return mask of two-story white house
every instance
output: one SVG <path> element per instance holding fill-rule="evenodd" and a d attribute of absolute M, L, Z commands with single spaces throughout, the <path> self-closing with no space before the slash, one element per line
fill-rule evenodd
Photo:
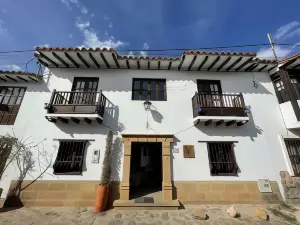
<path fill-rule="evenodd" d="M 134 199 L 145 196 L 155 199 L 150 205 L 171 206 L 178 207 L 178 201 L 185 203 L 275 203 L 281 201 L 284 193 L 281 183 L 280 171 L 289 171 L 290 164 L 282 139 L 283 135 L 289 135 L 269 72 L 277 69 L 277 61 L 259 60 L 254 53 L 185 51 L 180 58 L 123 56 L 117 53 L 114 49 L 56 48 L 37 48 L 35 55 L 38 61 L 46 67 L 41 81 L 32 83 L 16 78 L 1 80 L 1 93 L 0 104 L 11 106 L 5 99 L 13 95 L 11 89 L 18 87 L 23 99 L 12 104 L 17 106 L 18 112 L 13 121 L 4 120 L 7 111 L 2 110 L 0 134 L 4 135 L 14 131 L 16 138 L 29 138 L 34 143 L 39 143 L 53 158 L 52 164 L 40 178 L 39 174 L 44 166 L 39 163 L 38 153 L 34 152 L 34 171 L 27 175 L 22 185 L 25 186 L 38 176 L 36 181 L 23 190 L 20 197 L 25 205 L 40 206 L 93 206 L 95 202 L 96 189 L 101 173 L 101 164 L 104 154 L 108 130 L 114 131 L 113 156 L 112 162 L 113 168 L 110 198 L 116 207 L 136 206 Z M 6 197 L 9 188 L 14 186 L 20 172 L 16 166 L 11 165 L 3 176 L 0 185 L 3 190 L 2 197 Z"/>

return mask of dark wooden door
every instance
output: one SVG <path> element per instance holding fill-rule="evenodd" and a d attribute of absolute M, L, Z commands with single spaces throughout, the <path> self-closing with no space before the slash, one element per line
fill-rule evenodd
<path fill-rule="evenodd" d="M 198 95 L 199 94 L 201 94 L 201 98 L 203 102 L 202 105 L 205 105 L 211 107 L 218 107 L 222 106 L 222 93 L 221 84 L 219 80 L 197 80 Z"/>
<path fill-rule="evenodd" d="M 100 79 L 96 78 L 87 78 L 75 77 L 73 82 L 72 89 L 72 94 L 70 100 L 71 104 L 91 104 L 91 105 L 95 103 L 97 95 L 98 81 Z"/>

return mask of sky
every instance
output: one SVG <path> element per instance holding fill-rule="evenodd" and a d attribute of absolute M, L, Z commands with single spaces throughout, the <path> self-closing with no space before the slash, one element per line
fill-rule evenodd
<path fill-rule="evenodd" d="M 294 0 L 285 1 L 279 0 L 253 0 L 249 1 L 231 0 L 153 0 L 149 1 L 137 0 L 32 0 L 0 0 L 0 52 L 20 50 L 34 50 L 35 46 L 58 47 L 113 47 L 122 55 L 149 55 L 180 56 L 183 51 L 174 51 L 150 52 L 146 50 L 155 49 L 200 49 L 212 47 L 211 51 L 227 51 L 258 52 L 258 57 L 270 59 L 274 56 L 269 46 L 261 46 L 223 49 L 214 47 L 260 44 L 268 44 L 267 33 L 271 33 L 276 44 L 287 43 L 291 46 L 276 46 L 276 52 L 279 59 L 292 55 L 300 51 L 300 47 L 295 45 L 300 44 L 300 18 L 299 14 L 300 0 Z M 34 51 L 22 53 L 10 53 L 0 54 L 0 70 L 22 70 L 36 72 L 37 68 L 35 60 L 31 60 L 34 56 Z"/>

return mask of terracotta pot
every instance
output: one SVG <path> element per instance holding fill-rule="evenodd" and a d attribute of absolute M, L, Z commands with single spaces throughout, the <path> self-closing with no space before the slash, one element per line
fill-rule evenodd
<path fill-rule="evenodd" d="M 107 205 L 109 189 L 109 185 L 98 185 L 97 190 L 96 202 L 94 211 L 97 212 L 101 212 L 105 210 Z"/>

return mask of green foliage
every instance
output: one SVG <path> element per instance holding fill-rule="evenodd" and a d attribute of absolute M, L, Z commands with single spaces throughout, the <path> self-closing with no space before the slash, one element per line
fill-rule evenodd
<path fill-rule="evenodd" d="M 102 168 L 102 172 L 100 180 L 100 185 L 107 185 L 110 183 L 111 171 L 111 157 L 113 138 L 113 132 L 111 131 L 109 131 L 107 135 L 106 142 L 106 146 L 104 158 Z"/>

